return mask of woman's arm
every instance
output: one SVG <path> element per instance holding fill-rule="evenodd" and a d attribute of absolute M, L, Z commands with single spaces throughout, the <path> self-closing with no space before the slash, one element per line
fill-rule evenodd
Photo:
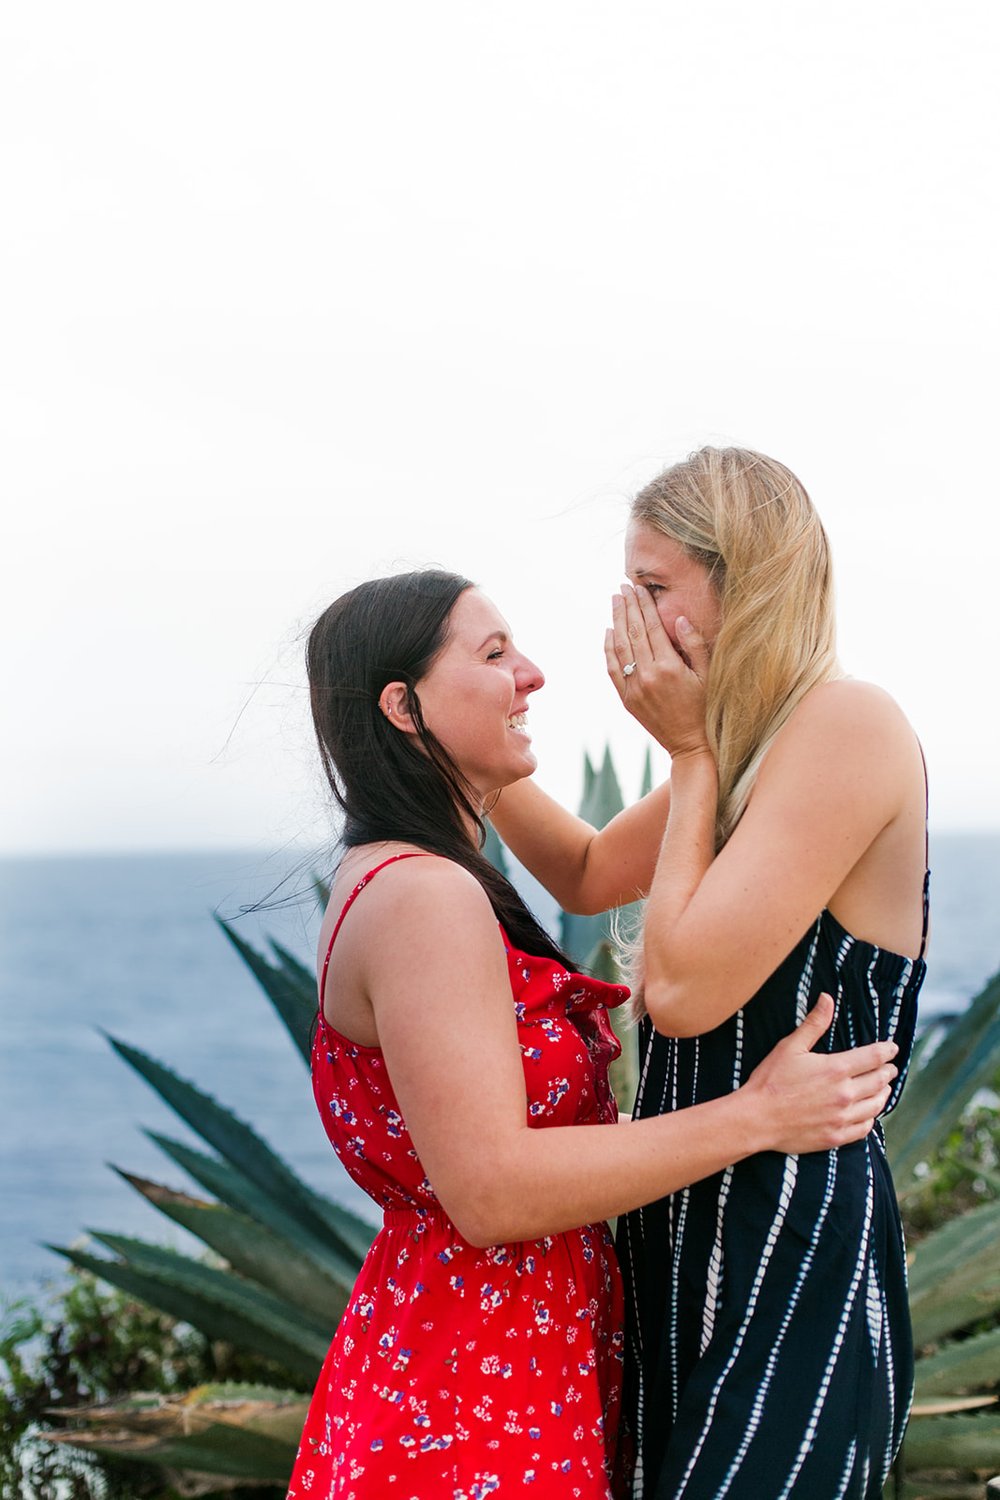
<path fill-rule="evenodd" d="M 622 1213 L 760 1150 L 802 1151 L 827 1148 L 863 1137 L 888 1096 L 893 1045 L 878 1044 L 832 1057 L 809 1051 L 831 1020 L 832 1003 L 822 1001 L 798 1031 L 781 1043 L 741 1090 L 725 1098 L 619 1129 L 597 1126 L 533 1129 L 527 1125 L 524 1080 L 506 958 L 493 913 L 478 882 L 448 861 L 403 861 L 382 876 L 350 914 L 353 952 L 358 953 L 389 1075 L 421 1161 L 444 1208 L 465 1238 L 478 1245 L 531 1239 Z"/>
<path fill-rule="evenodd" d="M 659 623 L 651 602 L 625 591 L 625 614 L 632 632 L 640 613 L 646 632 L 627 704 L 673 753 L 671 810 L 645 912 L 644 945 L 645 1004 L 656 1028 L 670 1035 L 694 1035 L 713 1029 L 749 999 L 798 942 L 878 837 L 914 798 L 921 802 L 922 771 L 913 732 L 889 697 L 868 685 L 844 680 L 823 684 L 808 694 L 776 737 L 764 760 L 746 812 L 721 853 L 713 854 L 718 781 L 712 754 L 692 729 L 697 717 L 697 688 Z M 702 647 L 697 637 L 691 637 L 693 657 Z"/>
<path fill-rule="evenodd" d="M 506 845 L 567 911 L 583 914 L 597 913 L 632 902 L 647 891 L 652 878 L 671 801 L 668 782 L 621 812 L 600 831 L 565 809 L 529 778 L 505 788 L 489 817 Z"/>

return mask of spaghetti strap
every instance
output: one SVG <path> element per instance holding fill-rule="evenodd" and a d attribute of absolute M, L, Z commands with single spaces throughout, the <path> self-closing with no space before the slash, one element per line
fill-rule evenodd
<path fill-rule="evenodd" d="M 391 856 L 365 874 L 350 893 L 335 924 L 325 956 L 319 984 L 318 1007 L 321 1021 L 323 1000 L 327 974 L 333 947 L 345 917 L 356 899 L 367 885 L 378 873 L 389 865 L 404 859 L 429 856 L 429 851 L 414 851 L 401 853 Z"/>
<path fill-rule="evenodd" d="M 929 781 L 926 760 L 922 745 L 918 738 L 918 747 L 920 751 L 925 783 L 925 868 L 922 892 L 922 928 L 919 958 L 923 960 L 926 949 L 929 931 L 930 872 L 929 855 Z"/>

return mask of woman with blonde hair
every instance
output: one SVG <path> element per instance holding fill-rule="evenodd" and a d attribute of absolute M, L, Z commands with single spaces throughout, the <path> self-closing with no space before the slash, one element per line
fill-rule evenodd
<path fill-rule="evenodd" d="M 835 996 L 835 1022 L 820 1047 L 832 1051 L 879 1039 L 899 1043 L 900 1075 L 885 1109 L 895 1105 L 907 1070 L 927 933 L 926 777 L 918 742 L 898 706 L 878 688 L 843 677 L 835 656 L 831 568 L 826 535 L 803 487 L 785 466 L 754 452 L 708 448 L 666 471 L 635 497 L 626 537 L 627 584 L 615 599 L 606 650 L 609 672 L 625 706 L 671 754 L 671 781 L 598 832 L 566 813 L 529 782 L 509 790 L 492 817 L 511 849 L 570 910 L 597 912 L 648 895 L 638 961 L 641 1075 L 634 1115 L 641 1120 L 729 1094 L 782 1033 L 805 1016 L 822 990 Z M 759 1154 L 627 1216 L 618 1233 L 627 1296 L 626 1417 L 634 1427 L 635 1495 L 651 1500 L 877 1500 L 902 1437 L 913 1383 L 902 1229 L 878 1123 L 865 1139 L 830 1152 Z"/>

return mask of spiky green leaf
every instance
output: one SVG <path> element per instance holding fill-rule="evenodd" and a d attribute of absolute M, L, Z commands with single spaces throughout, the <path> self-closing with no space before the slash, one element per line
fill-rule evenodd
<path fill-rule="evenodd" d="M 162 1277 L 199 1295 L 212 1296 L 219 1305 L 252 1316 L 264 1327 L 272 1327 L 283 1336 L 305 1338 L 309 1347 L 325 1354 L 335 1321 L 324 1312 L 313 1313 L 279 1295 L 258 1286 L 226 1269 L 196 1260 L 170 1247 L 151 1243 L 137 1238 L 89 1229 L 89 1234 L 138 1271 Z"/>
<path fill-rule="evenodd" d="M 272 944 L 281 961 L 276 967 L 234 931 L 231 924 L 216 917 L 218 925 L 263 989 L 286 1028 L 297 1050 L 308 1065 L 310 1056 L 312 1029 L 317 1010 L 316 978 L 276 944 Z"/>
<path fill-rule="evenodd" d="M 317 1007 L 317 984 L 315 971 L 308 967 L 295 955 L 276 939 L 269 939 L 269 945 L 290 983 L 299 990 L 309 1005 L 310 1016 L 315 1018 Z"/>
<path fill-rule="evenodd" d="M 622 1050 L 619 1058 L 611 1064 L 610 1077 L 613 1091 L 620 1111 L 627 1112 L 632 1109 L 637 1089 L 639 1068 L 638 1051 L 638 1032 L 632 1022 L 627 1004 L 608 1010 L 609 1019 Z M 622 984 L 621 972 L 612 947 L 608 941 L 602 939 L 588 956 L 586 968 L 591 975 L 612 984 Z"/>
<path fill-rule="evenodd" d="M 600 768 L 592 774 L 579 809 L 579 815 L 596 828 L 602 828 L 624 808 L 624 801 L 609 747 L 606 747 Z"/>
<path fill-rule="evenodd" d="M 248 1215 L 295 1244 L 334 1280 L 343 1278 L 345 1265 L 352 1268 L 352 1277 L 356 1275 L 376 1233 L 375 1228 L 349 1210 L 336 1206 L 340 1213 L 340 1233 L 336 1241 L 328 1234 L 317 1236 L 302 1226 L 300 1220 L 285 1210 L 282 1205 L 232 1165 L 197 1151 L 181 1142 L 148 1130 L 147 1135 L 197 1183 L 232 1208 Z M 350 1252 L 337 1247 L 352 1246 Z"/>
<path fill-rule="evenodd" d="M 342 1263 L 342 1274 L 334 1279 L 297 1244 L 222 1204 L 196 1199 L 153 1181 L 115 1169 L 138 1192 L 168 1218 L 181 1225 L 224 1258 L 235 1271 L 294 1305 L 314 1314 L 326 1327 L 333 1327 L 344 1311 L 356 1274 L 356 1268 L 345 1259 Z"/>
<path fill-rule="evenodd" d="M 945 1224 L 916 1246 L 909 1274 L 909 1299 L 915 1342 L 920 1345 L 953 1335 L 971 1324 L 1000 1311 L 1000 1254 L 996 1253 L 1000 1238 L 1000 1202 L 976 1208 Z"/>
<path fill-rule="evenodd" d="M 585 750 L 584 754 L 583 777 L 583 801 L 581 806 L 585 805 L 590 792 L 596 777 L 596 771 L 588 753 Z"/>
<path fill-rule="evenodd" d="M 282 1316 L 272 1315 L 262 1303 L 267 1295 L 259 1291 L 255 1296 L 248 1284 L 245 1297 L 217 1296 L 220 1288 L 207 1285 L 205 1278 L 189 1276 L 182 1271 L 157 1271 L 140 1268 L 125 1261 L 111 1261 L 74 1247 L 47 1246 L 76 1266 L 177 1319 L 190 1324 L 210 1339 L 223 1341 L 271 1360 L 308 1386 L 313 1382 L 326 1351 L 323 1337 Z M 237 1281 L 230 1273 L 218 1273 L 231 1284 Z"/>
<path fill-rule="evenodd" d="M 131 1432 L 124 1423 L 115 1430 L 99 1427 L 45 1433 L 46 1440 L 68 1447 L 193 1474 L 225 1476 L 229 1483 L 220 1486 L 225 1489 L 234 1488 L 239 1481 L 255 1486 L 265 1484 L 286 1486 L 295 1456 L 295 1445 L 225 1423 L 210 1423 L 193 1432 L 157 1435 Z"/>
<path fill-rule="evenodd" d="M 485 839 L 482 852 L 489 861 L 506 879 L 510 878 L 504 846 L 492 823 L 487 821 L 486 826 Z"/>
<path fill-rule="evenodd" d="M 1000 1414 L 993 1409 L 972 1414 L 915 1418 L 908 1427 L 904 1447 L 905 1466 L 907 1471 L 930 1469 L 987 1469 L 993 1472 L 1000 1471 Z"/>
<path fill-rule="evenodd" d="M 653 788 L 653 780 L 651 747 L 647 744 L 644 757 L 642 778 L 641 782 L 639 795 L 640 799 L 648 794 Z"/>
<path fill-rule="evenodd" d="M 908 1082 L 899 1104 L 886 1121 L 886 1143 L 900 1199 L 920 1189 L 920 1179 L 915 1174 L 920 1163 L 929 1160 L 957 1125 L 965 1108 L 980 1089 L 993 1084 L 1000 1072 L 1000 975 L 994 977 L 967 1010 L 950 1024 L 936 1049 L 920 1065 L 912 1064 Z"/>
<path fill-rule="evenodd" d="M 588 757 L 585 757 L 584 792 L 579 809 L 579 816 L 596 828 L 603 828 L 624 806 L 620 787 L 609 749 L 606 749 L 600 768 L 595 771 Z M 560 945 L 575 963 L 582 965 L 597 945 L 608 938 L 611 918 L 606 913 L 591 915 L 563 912 L 560 924 Z"/>
<path fill-rule="evenodd" d="M 1000 1381 L 1000 1327 L 945 1345 L 934 1353 L 918 1359 L 916 1365 L 916 1396 L 918 1400 L 935 1396 L 958 1395 L 995 1387 Z"/>
<path fill-rule="evenodd" d="M 366 1243 L 363 1235 L 358 1239 L 351 1233 L 349 1218 L 305 1185 L 252 1128 L 208 1095 L 139 1049 L 109 1036 L 111 1044 L 122 1058 L 139 1073 L 171 1108 L 226 1160 L 231 1162 L 314 1235 L 322 1239 L 332 1234 L 346 1254 L 356 1254 L 359 1244 Z"/>
<path fill-rule="evenodd" d="M 68 1430 L 48 1436 L 55 1441 L 84 1449 L 202 1474 L 224 1475 L 231 1481 L 286 1483 L 309 1404 L 300 1393 L 252 1385 L 216 1384 L 199 1387 L 182 1397 L 132 1396 L 97 1406 L 60 1411 L 60 1419 L 75 1425 Z"/>

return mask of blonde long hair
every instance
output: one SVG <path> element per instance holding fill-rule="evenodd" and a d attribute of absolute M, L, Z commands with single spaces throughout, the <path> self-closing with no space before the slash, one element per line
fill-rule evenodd
<path fill-rule="evenodd" d="M 679 543 L 687 553 L 709 567 L 720 600 L 721 625 L 713 647 L 707 683 L 706 727 L 719 770 L 719 804 L 716 829 L 717 848 L 730 837 L 745 809 L 766 750 L 798 704 L 814 685 L 841 675 L 836 656 L 832 570 L 828 538 L 804 487 L 785 465 L 749 449 L 705 447 L 661 474 L 640 491 L 632 503 L 631 517 Z"/>

